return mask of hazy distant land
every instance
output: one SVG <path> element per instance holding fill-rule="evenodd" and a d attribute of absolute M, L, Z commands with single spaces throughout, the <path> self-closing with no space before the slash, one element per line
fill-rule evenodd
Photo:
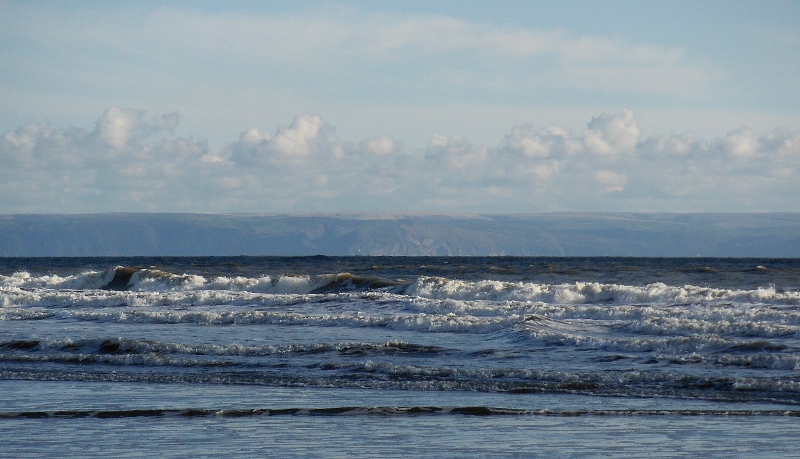
<path fill-rule="evenodd" d="M 585 213 L 510 215 L 441 215 L 385 214 L 301 215 L 108 213 L 73 215 L 0 215 L 0 256 L 30 257 L 37 256 L 159 256 L 304 255 L 442 255 L 465 256 L 494 255 L 535 256 L 750 257 L 800 257 L 800 213 L 731 214 Z"/>

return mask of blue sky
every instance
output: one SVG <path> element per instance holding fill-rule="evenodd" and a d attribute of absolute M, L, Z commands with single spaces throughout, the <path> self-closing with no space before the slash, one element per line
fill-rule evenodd
<path fill-rule="evenodd" d="M 0 162 L 0 213 L 144 211 L 169 212 L 315 212 L 800 211 L 800 3 L 791 1 L 373 2 L 0 2 Z"/>

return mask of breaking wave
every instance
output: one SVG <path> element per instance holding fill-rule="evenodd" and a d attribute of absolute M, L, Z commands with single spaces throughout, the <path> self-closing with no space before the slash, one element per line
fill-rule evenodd
<path fill-rule="evenodd" d="M 385 279 L 354 276 L 348 273 L 309 275 L 290 275 L 251 277 L 230 277 L 220 276 L 208 278 L 194 274 L 174 274 L 157 269 L 145 268 L 118 267 L 104 271 L 89 271 L 69 276 L 49 275 L 34 276 L 26 272 L 18 272 L 8 276 L 0 275 L 0 289 L 11 289 L 90 290 L 97 289 L 123 291 L 158 292 L 175 292 L 201 290 L 222 290 L 272 294 L 297 294 L 376 289 L 395 286 L 399 284 Z"/>
<path fill-rule="evenodd" d="M 0 277 L 0 319 L 5 334 L 0 339 L 0 379 L 257 384 L 270 386 L 522 393 L 575 393 L 595 396 L 656 397 L 735 401 L 777 401 L 794 407 L 800 403 L 800 293 L 791 271 L 784 272 L 781 288 L 737 280 L 752 273 L 739 270 L 713 286 L 666 284 L 660 276 L 633 278 L 627 286 L 612 271 L 596 283 L 592 275 L 548 274 L 550 283 L 525 275 L 525 259 L 510 273 L 500 273 L 477 262 L 455 270 L 375 267 L 370 261 L 339 260 L 321 267 L 308 260 L 279 265 L 281 274 L 261 274 L 259 261 L 232 268 L 212 262 L 201 267 L 175 260 L 165 262 L 183 275 L 152 267 L 120 266 L 92 271 L 84 265 L 55 274 L 33 274 L 22 270 Z M 102 417 L 107 415 L 83 412 L 74 416 Z M 427 274 L 461 275 L 462 279 Z M 379 413 L 380 408 L 354 408 Z M 163 415 L 185 415 L 165 410 Z"/>
<path fill-rule="evenodd" d="M 436 299 L 507 301 L 525 301 L 564 304 L 666 304 L 746 302 L 786 305 L 800 305 L 800 291 L 782 291 L 773 287 L 750 290 L 736 290 L 702 287 L 689 285 L 683 286 L 671 286 L 661 283 L 655 283 L 643 286 L 632 286 L 586 282 L 556 285 L 520 282 L 509 282 L 489 280 L 475 281 L 466 281 L 435 277 L 420 277 L 405 289 L 407 294 Z"/>
<path fill-rule="evenodd" d="M 307 275 L 286 275 L 251 277 L 233 277 L 219 276 L 207 278 L 196 274 L 175 274 L 152 268 L 118 267 L 104 271 L 89 271 L 69 276 L 49 275 L 34 276 L 26 272 L 18 272 L 8 276 L 0 275 L 0 292 L 30 291 L 38 289 L 75 291 L 96 290 L 147 292 L 231 291 L 280 295 L 295 294 L 315 294 L 357 291 L 382 290 L 428 299 L 471 301 L 483 300 L 497 302 L 512 301 L 541 302 L 555 304 L 682 304 L 743 302 L 782 305 L 800 305 L 800 290 L 786 290 L 770 287 L 751 289 L 725 289 L 689 285 L 673 286 L 659 283 L 637 286 L 584 282 L 550 284 L 489 280 L 469 281 L 429 276 L 422 276 L 409 283 L 373 277 L 356 276 L 346 273 Z"/>

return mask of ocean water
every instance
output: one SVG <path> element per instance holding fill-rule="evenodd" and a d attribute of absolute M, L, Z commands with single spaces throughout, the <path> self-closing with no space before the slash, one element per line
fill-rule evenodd
<path fill-rule="evenodd" d="M 5 457 L 383 457 L 656 457 L 799 457 L 800 427 L 800 259 L 697 259 L 450 257 L 159 257 L 155 258 L 0 258 L 0 456 Z"/>

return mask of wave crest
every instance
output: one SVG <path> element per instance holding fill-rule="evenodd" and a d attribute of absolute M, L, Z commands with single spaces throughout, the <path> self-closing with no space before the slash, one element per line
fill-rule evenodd
<path fill-rule="evenodd" d="M 642 286 L 634 286 L 588 282 L 577 282 L 569 284 L 543 284 L 528 282 L 507 282 L 490 280 L 472 281 L 457 280 L 438 277 L 420 277 L 405 289 L 406 294 L 433 299 L 450 299 L 463 301 L 476 300 L 484 300 L 497 302 L 512 301 L 538 302 L 560 304 L 681 304 L 716 302 L 738 302 L 795 305 L 800 303 L 800 292 L 778 290 L 772 287 L 749 290 L 733 290 L 686 285 L 682 286 L 671 286 L 661 283 L 654 283 Z"/>
<path fill-rule="evenodd" d="M 50 275 L 34 276 L 27 272 L 17 272 L 9 276 L 0 276 L 0 291 L 5 292 L 42 289 L 53 290 L 103 290 L 149 292 L 176 292 L 218 290 L 271 294 L 293 294 L 326 293 L 341 291 L 368 290 L 397 286 L 398 283 L 379 278 L 360 277 L 345 273 L 306 275 L 286 275 L 251 277 L 238 276 L 234 277 L 219 276 L 208 278 L 195 274 L 176 274 L 153 268 L 143 268 L 119 266 L 103 271 L 88 271 L 68 276 Z"/>

